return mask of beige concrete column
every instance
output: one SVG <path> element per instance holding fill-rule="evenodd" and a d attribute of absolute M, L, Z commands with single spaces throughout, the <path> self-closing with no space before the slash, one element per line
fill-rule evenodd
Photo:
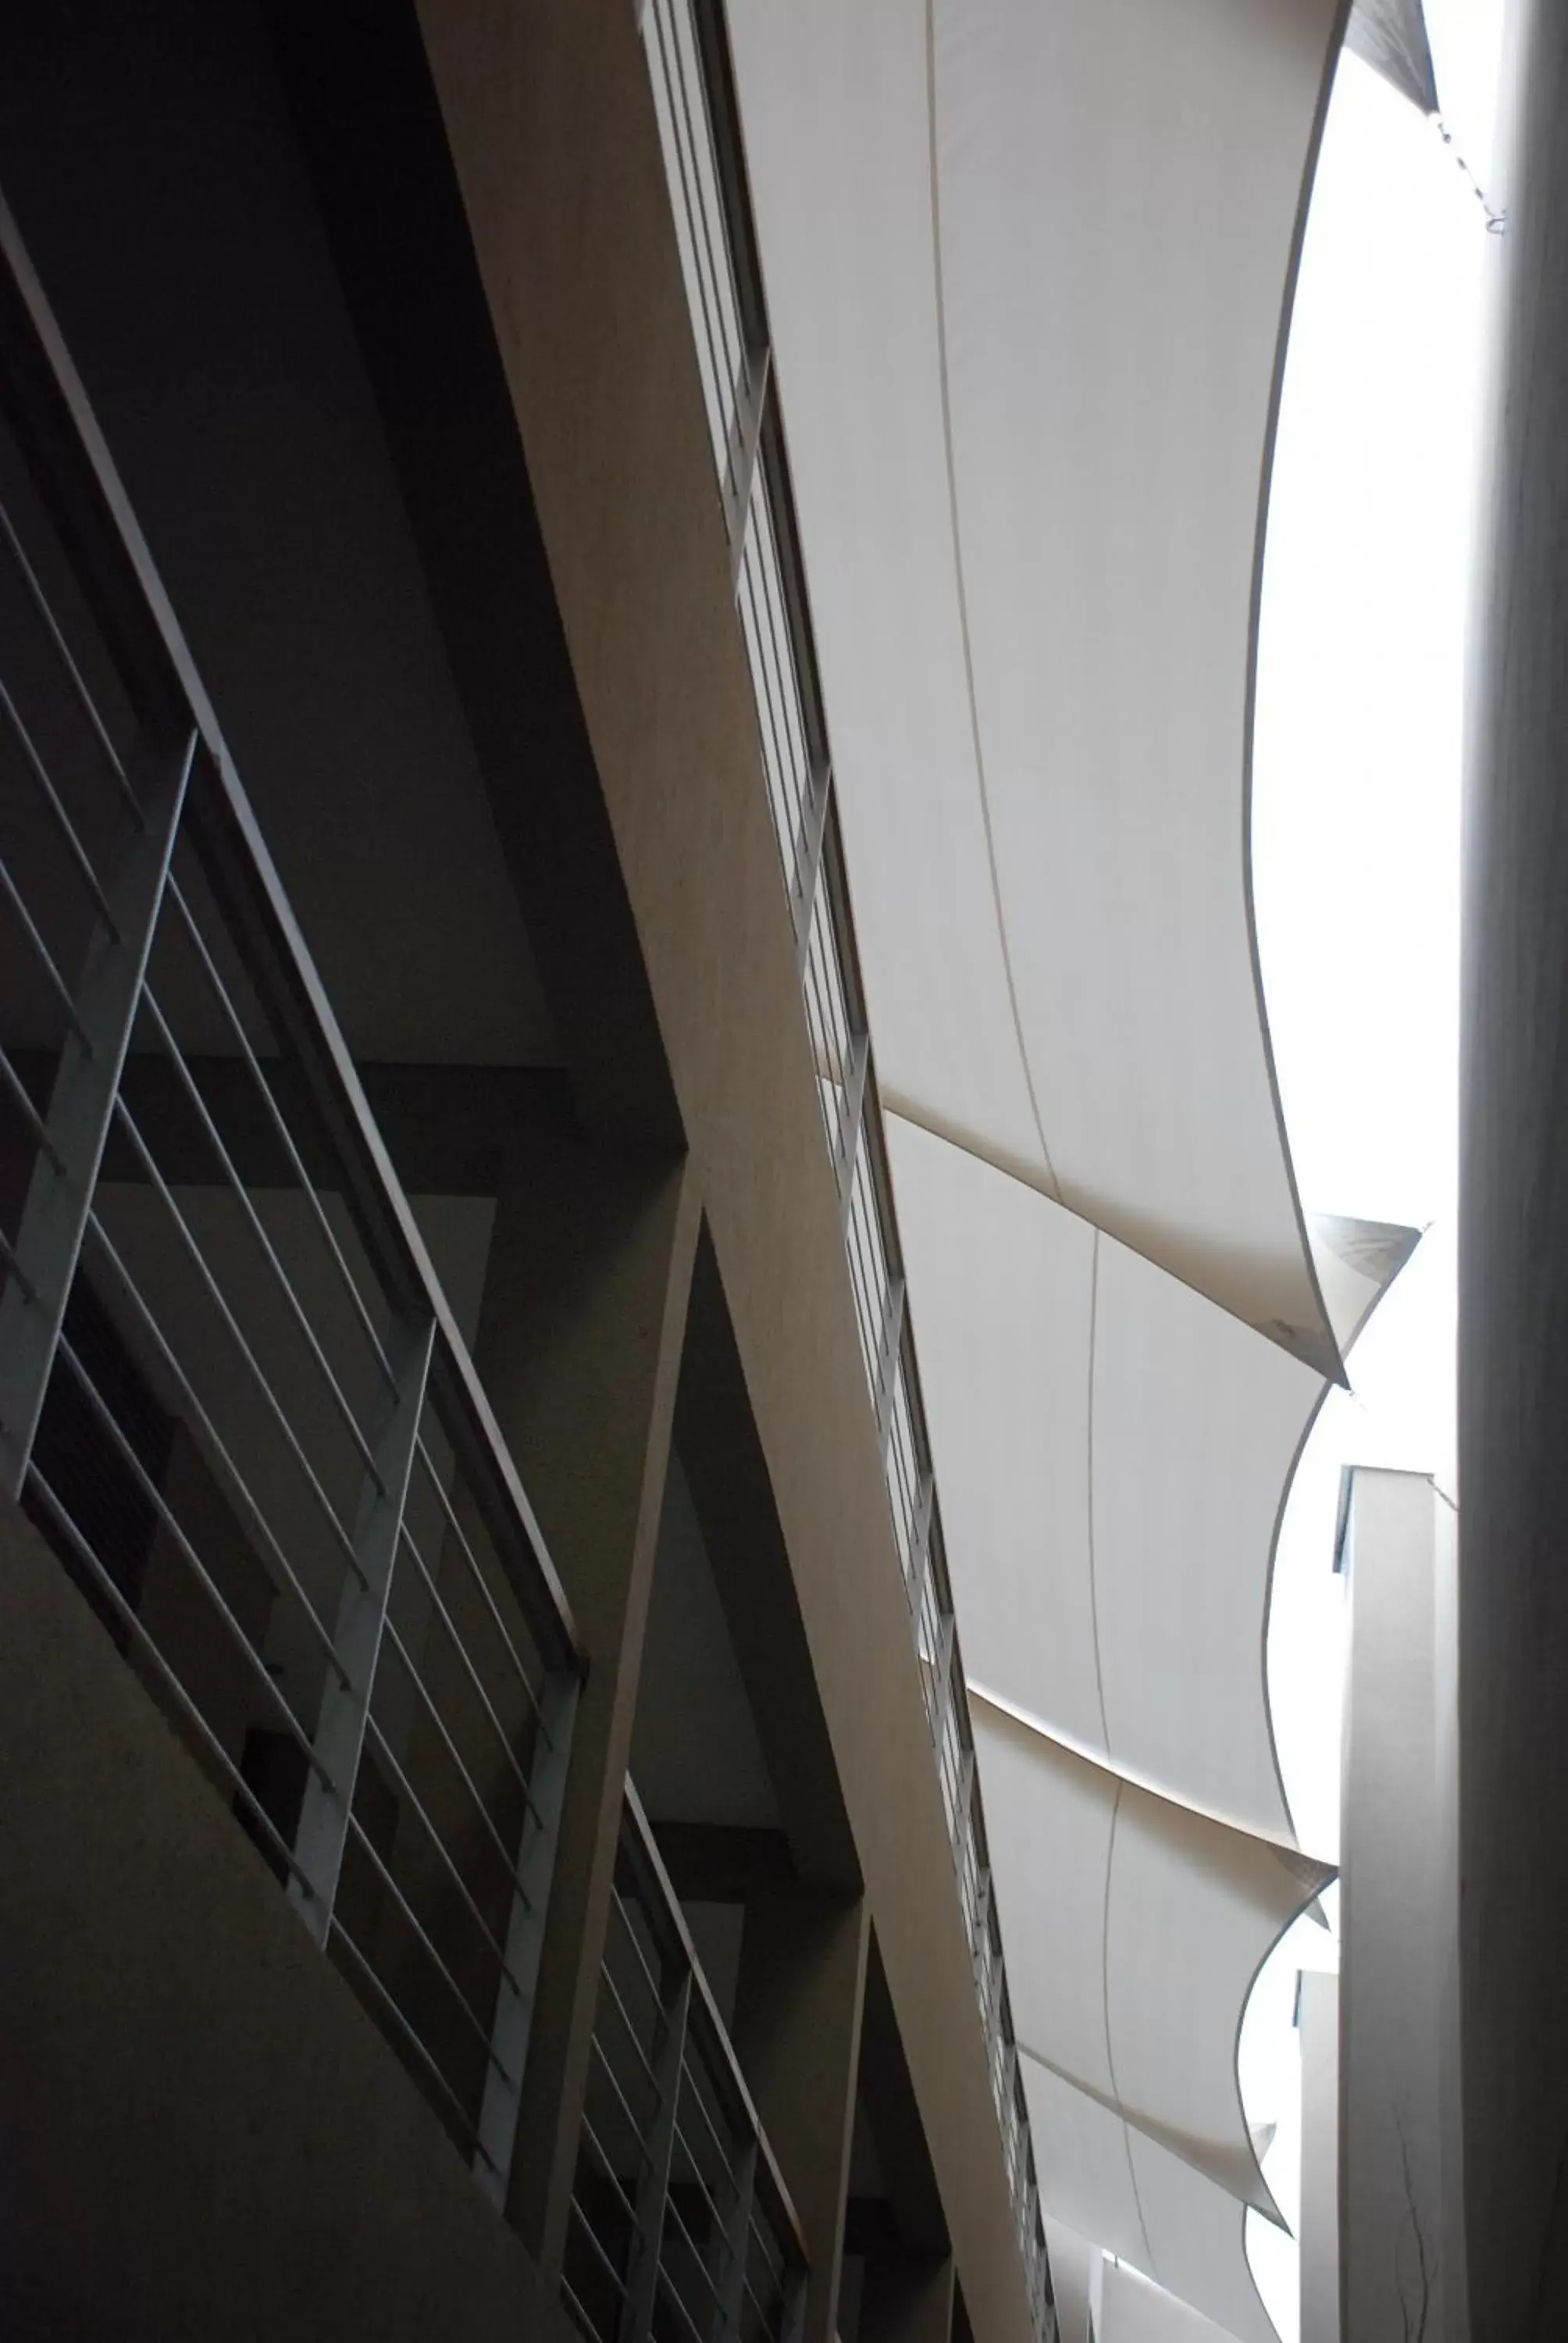
<path fill-rule="evenodd" d="M 955 2273 L 951 2256 L 904 2250 L 876 2251 L 867 2258 L 860 2308 L 859 2343 L 951 2343 Z"/>
<path fill-rule="evenodd" d="M 734 2038 L 737 2054 L 799 2217 L 811 2263 L 804 2343 L 834 2343 L 869 1929 L 868 1908 L 859 1892 L 782 1885 L 759 1892 L 748 1904 L 738 1985 Z"/>
<path fill-rule="evenodd" d="M 682 1161 L 567 1146 L 530 1159 L 499 1200 L 476 1359 L 567 1593 L 588 1663 L 578 1712 L 555 1876 L 552 1886 L 508 2209 L 552 2288 L 559 2273 L 666 1470 L 699 1214 L 694 1185 Z"/>

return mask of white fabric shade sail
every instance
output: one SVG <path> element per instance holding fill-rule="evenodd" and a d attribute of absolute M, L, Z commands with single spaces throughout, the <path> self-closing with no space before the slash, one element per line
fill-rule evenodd
<path fill-rule="evenodd" d="M 1130 1784 L 982 1699 L 974 1704 L 975 1743 L 1004 1928 L 1015 2034 L 1021 2055 L 1099 2102 L 1240 2202 L 1272 2214 L 1242 2109 L 1234 2062 L 1240 2016 L 1256 1972 L 1279 1933 L 1332 1875 L 1329 1868 Z"/>
<path fill-rule="evenodd" d="M 1329 1373 L 1338 1365 L 1293 1192 L 1256 986 L 1247 866 L 1250 693 L 1260 514 L 1298 216 L 1339 10 L 1330 0 L 730 0 L 729 21 L 880 1081 L 888 1102 L 1059 1199 Z"/>
<path fill-rule="evenodd" d="M 1153 1265 L 1024 1185 L 922 1131 L 889 1118 L 889 1143 L 966 1665 L 972 1682 L 1123 1773 L 1263 1835 L 1291 1835 L 1269 1723 L 1262 1664 L 1271 1556 L 1290 1470 L 1325 1386 L 1309 1369 Z"/>
<path fill-rule="evenodd" d="M 1081 2297 L 1111 2252 L 1168 2291 L 1117 2285 L 1106 2343 L 1201 2332 L 1182 2304 L 1242 2343 L 1271 2336 L 1245 2258 L 1245 2207 L 1270 2207 L 1240 2100 L 1235 2054 L 1246 1994 L 1275 1936 L 1328 1875 L 1296 1852 L 1268 1716 L 1263 1647 L 1274 1540 L 1295 1457 L 1344 1350 L 1411 1245 L 1409 1232 L 1302 1213 L 1285 1143 L 1257 973 L 1248 856 L 1253 639 L 1274 407 L 1303 201 L 1342 7 L 1324 0 L 727 0 L 745 139 L 875 1052 L 1043 2204 Z"/>
<path fill-rule="evenodd" d="M 1121 2263 L 1106 2262 L 1101 2277 L 1100 2314 L 1094 2343 L 1227 2343 L 1224 2330 Z"/>
<path fill-rule="evenodd" d="M 1027 2059 L 1022 2066 L 1043 2193 L 1059 2217 L 1175 2295 L 1241 2343 L 1278 2343 L 1252 2279 L 1245 2253 L 1244 2208 L 1171 2151 L 1122 2122 L 1113 2112 Z"/>

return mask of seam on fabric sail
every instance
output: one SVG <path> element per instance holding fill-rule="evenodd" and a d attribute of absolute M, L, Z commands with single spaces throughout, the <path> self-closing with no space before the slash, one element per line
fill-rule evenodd
<path fill-rule="evenodd" d="M 935 0 L 926 0 L 925 21 L 929 170 L 939 382 L 955 586 L 977 791 L 980 809 L 999 943 L 1019 1058 L 1032 1119 L 1052 1195 L 1060 1201 L 1060 1185 L 1045 1134 L 1026 1044 L 1002 900 L 978 709 L 958 497 L 949 373 L 936 104 Z"/>
<path fill-rule="evenodd" d="M 1310 1370 L 1330 1381 L 1322 1361 L 1282 1340 L 1279 1322 L 1261 1322 L 1218 1298 L 1197 1276 L 1175 1266 L 1157 1251 L 1097 1219 L 1094 1198 L 1079 1199 L 1050 1185 L 1038 1168 L 1020 1159 L 1010 1151 L 996 1147 L 980 1133 L 893 1086 L 884 1084 L 879 1075 L 879 1100 L 884 1113 L 953 1147 L 956 1151 L 1039 1195 L 1087 1227 L 1100 1232 L 1133 1256 Z"/>
<path fill-rule="evenodd" d="M 1135 2133 L 1177 2159 L 1244 2211 L 1255 2210 L 1277 2226 L 1283 2226 L 1265 2182 L 1258 2197 L 1240 2193 L 1232 2180 L 1215 2168 L 1214 2160 L 1204 2153 L 1204 2144 L 1151 2118 L 1131 2115 L 1120 2100 L 1063 2067 L 1020 2038 L 1015 2043 L 1020 2057 L 1114 2118 L 1125 2131 Z M 1257 2152 L 1248 2132 L 1249 2145 Z"/>
<path fill-rule="evenodd" d="M 1319 1892 L 1338 1875 L 1335 1865 L 1302 1851 L 1294 1838 L 1266 1831 L 1181 1794 L 1133 1766 L 1111 1758 L 1066 1731 L 1047 1724 L 1027 1709 L 974 1678 L 965 1676 L 970 1698 L 1032 1735 L 1130 1788 L 1136 1789 L 1178 1811 L 1194 1816 L 1270 1850 L 1299 1877 L 1315 1876 Z"/>
<path fill-rule="evenodd" d="M 1110 1909 L 1116 1839 L 1124 1784 L 1117 1782 L 1107 1843 L 1101 1941 L 1103 2029 L 1107 2071 L 1121 2125 L 1129 2179 L 1150 2273 L 1158 2277 L 1132 2153 L 1129 2125 L 1121 2109 L 1121 2095 L 1116 2071 L 1111 2028 L 1109 1975 Z"/>
<path fill-rule="evenodd" d="M 1286 1122 L 1268 1008 L 1257 922 L 1252 830 L 1257 699 L 1263 588 L 1272 479 L 1289 347 L 1310 207 L 1344 29 L 1352 13 L 1352 0 L 1339 0 L 1338 37 L 1329 47 L 1322 70 L 1293 226 L 1272 367 L 1260 478 L 1249 608 L 1242 741 L 1241 860 L 1246 933 L 1264 1063 L 1286 1180 L 1308 1281 L 1332 1359 L 1322 1368 L 1331 1382 L 1349 1389 L 1343 1351 L 1330 1319 L 1311 1242 Z"/>
<path fill-rule="evenodd" d="M 1101 1232 L 1094 1230 L 1091 1244 L 1090 1324 L 1087 1350 L 1086 1458 L 1086 1534 L 1088 1554 L 1090 1607 L 1097 1696 L 1104 1750 L 1109 1760 L 1112 1755 L 1102 1672 L 1096 1565 L 1094 1444 L 1096 1359 L 1098 1314 L 1098 1278 Z"/>

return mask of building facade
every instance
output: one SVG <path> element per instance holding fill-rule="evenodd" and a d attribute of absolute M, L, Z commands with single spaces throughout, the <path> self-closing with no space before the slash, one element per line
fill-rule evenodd
<path fill-rule="evenodd" d="M 4 169 L 4 1725 L 12 1875 L 29 1883 L 5 1941 L 5 2290 L 18 2333 L 498 2336 L 998 2338 L 1049 2335 L 1051 2293 L 928 1442 L 820 724 L 782 437 L 746 363 L 766 347 L 717 13 L 558 7 L 157 5 L 44 12 L 0 34 Z M 735 336 L 736 427 L 715 449 L 668 172 L 676 108 L 705 235 L 729 240 L 717 330 Z M 734 588 L 765 501 L 767 641 L 748 645 Z M 759 754 L 759 658 L 790 750 Z"/>

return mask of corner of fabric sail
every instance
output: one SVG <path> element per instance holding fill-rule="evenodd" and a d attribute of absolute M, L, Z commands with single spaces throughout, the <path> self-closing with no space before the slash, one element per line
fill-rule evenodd
<path fill-rule="evenodd" d="M 1342 1359 L 1347 1359 L 1362 1332 L 1414 1251 L 1423 1232 L 1405 1225 L 1316 1212 L 1307 1214 L 1309 1239 L 1320 1289 Z"/>

